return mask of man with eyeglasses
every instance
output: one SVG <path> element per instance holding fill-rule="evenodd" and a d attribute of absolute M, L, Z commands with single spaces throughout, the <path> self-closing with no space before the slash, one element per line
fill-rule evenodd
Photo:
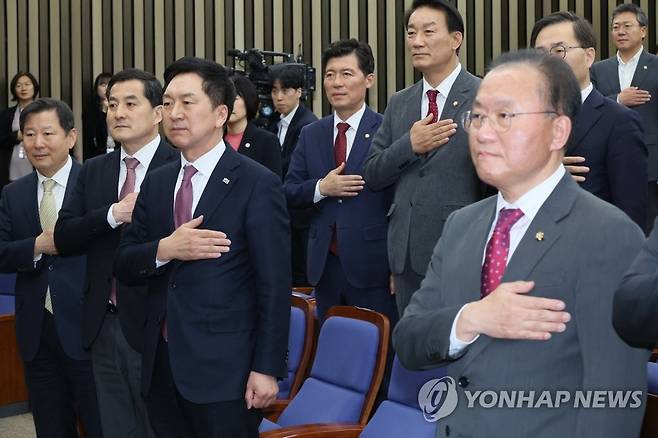
<path fill-rule="evenodd" d="M 580 87 L 570 68 L 563 61 L 534 50 L 525 50 L 501 55 L 480 85 L 472 110 L 463 114 L 463 127 L 468 133 L 471 156 L 480 179 L 498 189 L 499 194 L 454 212 L 447 220 L 420 290 L 416 292 L 394 332 L 393 343 L 402 364 L 413 369 L 447 366 L 446 392 L 459 399 L 454 411 L 440 420 L 436 436 L 503 437 L 638 437 L 643 416 L 642 395 L 646 387 L 646 362 L 649 352 L 628 347 L 614 332 L 611 320 L 613 291 L 644 241 L 642 232 L 623 212 L 579 187 L 561 163 L 581 104 Z M 635 390 L 636 409 L 615 409 L 607 401 L 596 404 L 597 408 L 574 407 L 575 391 L 620 390 L 627 398 Z M 491 407 L 491 399 L 501 400 L 505 393 L 515 400 Z"/>
<path fill-rule="evenodd" d="M 648 232 L 652 229 L 654 220 L 658 213 L 658 75 L 658 57 L 647 52 L 642 45 L 647 35 L 647 16 L 639 6 L 631 3 L 624 3 L 616 7 L 612 14 L 611 25 L 611 38 L 618 50 L 617 55 L 592 65 L 591 76 L 594 86 L 604 95 L 636 111 L 641 117 L 644 129 L 644 138 L 648 153 L 648 197 L 646 227 Z"/>
<path fill-rule="evenodd" d="M 564 60 L 571 68 L 579 83 L 581 91 L 582 110 L 575 120 L 572 139 L 567 146 L 563 162 L 568 170 L 584 189 L 617 206 L 631 217 L 641 228 L 645 228 L 647 193 L 647 154 L 640 117 L 635 112 L 605 97 L 592 86 L 589 70 L 596 56 L 596 38 L 589 21 L 571 12 L 556 12 L 539 20 L 533 27 L 531 35 L 531 46 Z"/>

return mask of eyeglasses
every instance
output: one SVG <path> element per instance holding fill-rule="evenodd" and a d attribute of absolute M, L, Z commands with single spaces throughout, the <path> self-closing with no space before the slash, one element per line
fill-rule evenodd
<path fill-rule="evenodd" d="M 541 49 L 539 49 L 543 51 L 550 54 L 552 56 L 558 57 L 562 59 L 565 59 L 568 51 L 571 49 L 580 48 L 584 48 L 581 46 L 568 46 L 558 45 L 550 48 L 549 50 Z"/>
<path fill-rule="evenodd" d="M 616 24 L 612 25 L 611 29 L 613 33 L 616 33 L 621 31 L 622 30 L 627 32 L 631 30 L 632 28 L 637 27 L 642 27 L 638 24 L 626 23 L 622 24 Z"/>
<path fill-rule="evenodd" d="M 480 130 L 487 118 L 489 121 L 491 128 L 500 133 L 508 131 L 511 127 L 512 121 L 515 117 L 523 115 L 553 115 L 557 116 L 560 114 L 555 111 L 520 112 L 515 113 L 499 111 L 489 115 L 482 114 L 471 111 L 465 111 L 461 117 L 461 123 L 465 131 L 469 131 L 471 127 Z"/>

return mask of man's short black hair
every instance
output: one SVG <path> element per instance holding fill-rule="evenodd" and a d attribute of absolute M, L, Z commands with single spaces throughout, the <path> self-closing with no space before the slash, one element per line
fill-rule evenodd
<path fill-rule="evenodd" d="M 248 77 L 241 75 L 234 75 L 231 79 L 235 87 L 237 95 L 241 97 L 245 104 L 247 122 L 253 120 L 256 116 L 258 111 L 259 101 L 257 89 L 253 83 Z"/>
<path fill-rule="evenodd" d="M 30 116 L 48 111 L 55 111 L 57 115 L 59 123 L 63 130 L 68 134 L 74 127 L 74 116 L 72 111 L 66 103 L 62 101 L 49 98 L 40 98 L 28 104 L 21 112 L 19 122 L 21 133 L 24 129 L 25 123 Z"/>
<path fill-rule="evenodd" d="M 540 32 L 547 27 L 566 22 L 572 23 L 573 32 L 578 43 L 582 48 L 596 48 L 597 40 L 591 25 L 588 21 L 572 12 L 559 11 L 542 18 L 536 22 L 532 30 L 530 43 L 533 48 L 536 44 L 536 40 Z"/>
<path fill-rule="evenodd" d="M 465 28 L 463 19 L 459 11 L 450 4 L 441 0 L 414 0 L 410 8 L 406 10 L 404 18 L 405 28 L 408 27 L 410 17 L 419 7 L 427 7 L 438 10 L 443 12 L 446 18 L 447 28 L 450 33 L 459 32 L 464 36 L 465 34 Z M 459 48 L 457 48 L 457 53 L 459 53 Z"/>
<path fill-rule="evenodd" d="M 187 56 L 179 59 L 167 67 L 164 73 L 165 85 L 165 90 L 173 78 L 179 74 L 190 73 L 197 74 L 202 80 L 202 88 L 211 101 L 213 108 L 217 108 L 220 105 L 225 105 L 228 109 L 228 115 L 232 113 L 236 93 L 233 85 L 224 66 L 213 61 L 196 57 Z"/>
<path fill-rule="evenodd" d="M 648 20 L 647 16 L 640 6 L 633 3 L 624 3 L 618 5 L 613 11 L 611 17 L 611 23 L 613 22 L 617 15 L 627 12 L 634 13 L 638 22 L 641 27 L 648 27 Z"/>
<path fill-rule="evenodd" d="M 279 81 L 282 88 L 303 89 L 305 88 L 305 70 L 301 65 L 281 63 L 271 66 L 269 70 L 271 82 Z"/>
<path fill-rule="evenodd" d="M 10 83 L 10 91 L 12 95 L 12 101 L 17 101 L 18 97 L 16 91 L 16 86 L 19 79 L 23 77 L 28 77 L 32 83 L 34 91 L 33 97 L 37 97 L 39 93 L 40 87 L 39 83 L 33 74 L 29 72 L 25 71 L 20 71 L 13 77 Z"/>
<path fill-rule="evenodd" d="M 129 68 L 121 71 L 112 76 L 108 84 L 106 92 L 106 97 L 109 99 L 112 87 L 118 83 L 133 80 L 137 80 L 141 82 L 143 86 L 144 95 L 149 101 L 153 108 L 162 104 L 162 96 L 163 92 L 161 82 L 153 75 L 143 70 L 133 68 Z"/>
<path fill-rule="evenodd" d="M 347 56 L 354 53 L 358 60 L 359 67 L 362 72 L 366 76 L 374 72 L 375 63 L 373 54 L 371 48 L 367 43 L 359 41 L 355 39 L 346 39 L 333 42 L 325 49 L 322 55 L 322 62 L 323 70 L 325 69 L 329 59 Z"/>
<path fill-rule="evenodd" d="M 528 49 L 505 53 L 496 59 L 491 66 L 491 70 L 507 66 L 519 64 L 533 68 L 543 76 L 544 88 L 541 92 L 545 97 L 546 103 L 549 105 L 547 109 L 569 117 L 573 125 L 582 105 L 581 100 L 581 92 L 579 84 L 570 66 L 564 61 L 539 50 Z M 568 144 L 572 141 L 574 130 L 572 129 Z"/>

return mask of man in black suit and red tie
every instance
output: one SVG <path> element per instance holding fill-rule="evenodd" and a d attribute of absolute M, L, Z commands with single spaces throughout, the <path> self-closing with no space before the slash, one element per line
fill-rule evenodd
<path fill-rule="evenodd" d="M 90 348 L 105 438 L 152 437 L 140 391 L 141 383 L 141 359 L 140 355 L 145 319 L 146 289 L 142 287 L 130 287 L 114 278 L 112 267 L 123 226 L 131 221 L 133 207 L 141 184 L 147 173 L 176 157 L 174 150 L 157 132 L 161 118 L 162 86 L 154 76 L 141 70 L 127 69 L 114 75 L 108 85 L 108 129 L 112 137 L 121 143 L 121 147 L 112 153 L 99 156 L 85 162 L 77 186 L 63 207 L 55 231 L 55 243 L 62 254 L 88 254 L 87 285 L 83 307 L 82 325 L 84 348 Z"/>
<path fill-rule="evenodd" d="M 166 68 L 163 120 L 166 135 L 181 152 L 180 160 L 165 166 L 150 175 L 143 185 L 134 210 L 133 220 L 123 236 L 115 263 L 118 277 L 127 283 L 148 285 L 149 311 L 145 328 L 143 389 L 151 421 L 158 437 L 233 437 L 257 437 L 262 408 L 270 404 L 278 392 L 277 378 L 286 376 L 286 355 L 290 309 L 290 237 L 287 211 L 279 177 L 226 145 L 223 140 L 223 127 L 231 111 L 236 93 L 223 66 L 205 59 L 185 57 Z"/>

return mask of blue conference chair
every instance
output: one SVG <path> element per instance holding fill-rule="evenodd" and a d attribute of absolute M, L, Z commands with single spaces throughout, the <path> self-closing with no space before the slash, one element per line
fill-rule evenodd
<path fill-rule="evenodd" d="M 313 313 L 315 307 L 311 299 L 305 298 L 294 293 L 291 297 L 292 303 L 288 347 L 288 374 L 286 378 L 279 382 L 279 388 L 278 399 L 286 399 L 294 397 L 304 380 L 311 357 L 313 348 L 315 332 L 315 327 Z"/>
<path fill-rule="evenodd" d="M 647 362 L 647 369 L 648 384 L 647 395 L 647 399 L 643 426 L 641 434 L 641 438 L 652 438 L 658 436 L 658 364 L 653 362 Z"/>

